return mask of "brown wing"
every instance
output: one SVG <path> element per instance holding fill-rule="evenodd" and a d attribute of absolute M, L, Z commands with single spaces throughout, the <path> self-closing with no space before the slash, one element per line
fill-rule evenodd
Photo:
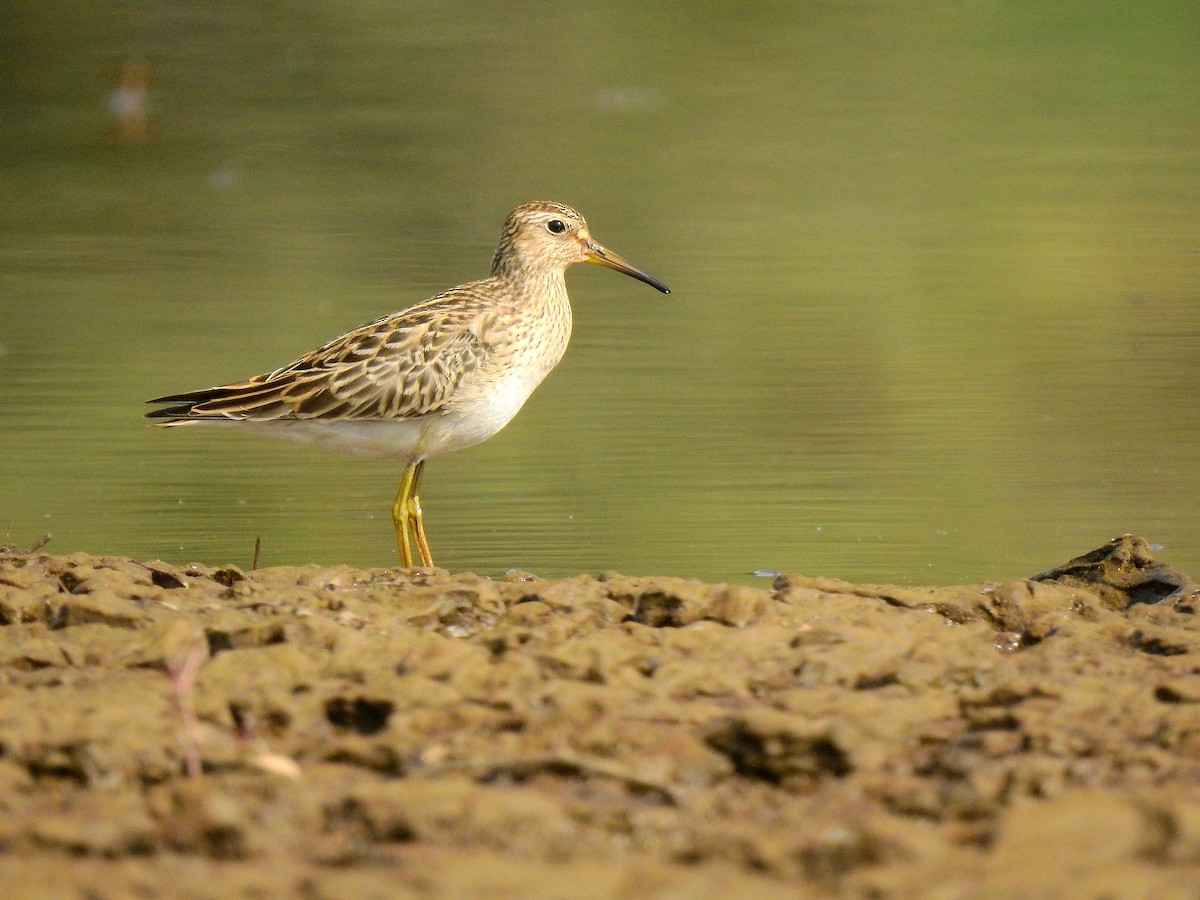
<path fill-rule="evenodd" d="M 180 404 L 150 413 L 149 417 L 182 420 L 225 418 L 235 420 L 412 418 L 436 412 L 450 400 L 464 378 L 477 369 L 490 350 L 486 337 L 487 316 L 470 284 L 354 330 L 278 370 L 246 381 L 152 400 Z"/>

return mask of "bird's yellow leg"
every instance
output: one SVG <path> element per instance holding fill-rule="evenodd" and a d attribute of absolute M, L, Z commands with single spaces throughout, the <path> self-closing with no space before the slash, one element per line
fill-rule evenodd
<path fill-rule="evenodd" d="M 421 466 L 419 462 L 409 464 L 404 471 L 395 502 L 392 508 L 392 515 L 400 557 L 402 567 L 412 567 L 412 554 L 408 528 L 409 506 L 416 478 Z"/>
<path fill-rule="evenodd" d="M 419 495 L 419 485 L 424 465 L 424 460 L 417 463 L 407 504 L 408 518 L 412 525 L 414 535 L 416 539 L 417 547 L 423 565 L 429 567 L 434 565 L 430 548 L 423 525 L 423 515 Z"/>

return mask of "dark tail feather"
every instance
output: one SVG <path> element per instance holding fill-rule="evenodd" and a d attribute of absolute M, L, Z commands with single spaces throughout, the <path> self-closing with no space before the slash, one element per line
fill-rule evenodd
<path fill-rule="evenodd" d="M 279 397 L 279 385 L 256 379 L 250 381 L 160 397 L 146 402 L 151 403 L 168 403 L 173 405 L 147 413 L 146 418 L 193 421 L 202 420 L 218 421 L 247 418 L 251 412 L 255 417 L 270 418 L 286 416 L 292 412 L 292 407 Z"/>
<path fill-rule="evenodd" d="M 182 405 L 154 410 L 145 414 L 145 418 L 158 419 L 167 419 L 186 418 L 190 412 L 192 407 L 188 405 Z"/>
<path fill-rule="evenodd" d="M 145 401 L 149 404 L 171 403 L 175 405 L 145 413 L 146 418 L 173 418 L 186 417 L 192 413 L 195 407 L 210 401 L 221 399 L 234 392 L 228 388 L 220 387 L 163 396 Z"/>

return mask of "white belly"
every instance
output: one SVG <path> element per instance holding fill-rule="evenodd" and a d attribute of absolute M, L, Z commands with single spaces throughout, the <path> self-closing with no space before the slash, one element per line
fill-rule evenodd
<path fill-rule="evenodd" d="M 207 419 L 171 423 L 178 425 L 206 425 L 321 447 L 361 457 L 399 459 L 407 461 L 426 459 L 472 446 L 488 439 L 501 430 L 519 411 L 538 382 L 511 376 L 488 385 L 486 400 L 457 403 L 449 410 L 413 419 L 277 419 L 264 421 Z"/>
<path fill-rule="evenodd" d="M 294 420 L 281 419 L 262 422 L 248 421 L 211 422 L 218 426 L 245 433 L 271 437 L 324 448 L 363 457 L 401 459 L 407 460 L 418 458 L 423 429 L 423 420 L 386 421 L 382 420 Z"/>

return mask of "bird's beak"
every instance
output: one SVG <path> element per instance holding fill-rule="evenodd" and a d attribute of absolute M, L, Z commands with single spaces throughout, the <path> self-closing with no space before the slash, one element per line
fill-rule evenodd
<path fill-rule="evenodd" d="M 639 280 L 653 287 L 664 294 L 670 293 L 669 287 L 644 271 L 634 266 L 617 254 L 605 248 L 601 245 L 589 239 L 586 243 L 585 250 L 585 262 L 600 265 L 616 270 Z"/>

